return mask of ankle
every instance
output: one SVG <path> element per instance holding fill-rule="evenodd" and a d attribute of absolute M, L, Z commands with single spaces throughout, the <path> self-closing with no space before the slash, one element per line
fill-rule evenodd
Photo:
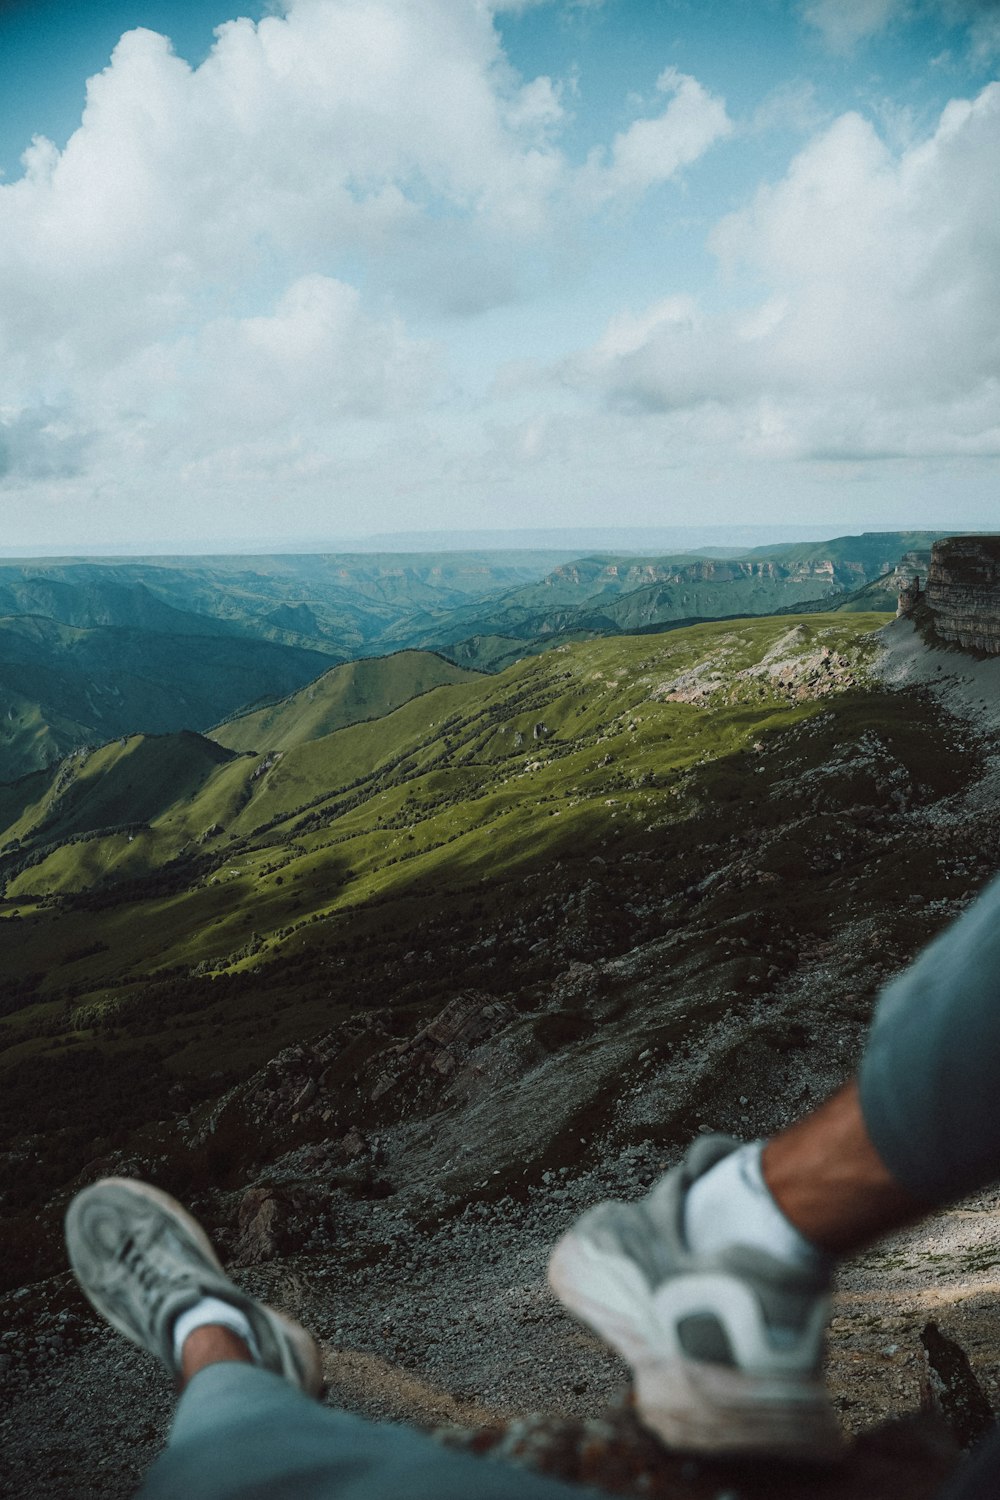
<path fill-rule="evenodd" d="M 183 1371 L 185 1347 L 190 1338 L 202 1327 L 228 1332 L 249 1355 L 251 1362 L 260 1363 L 260 1349 L 251 1324 L 245 1312 L 234 1303 L 212 1296 L 206 1296 L 198 1300 L 177 1318 L 172 1328 L 173 1360 L 175 1368 Z M 216 1339 L 208 1341 L 213 1348 L 222 1349 L 228 1347 Z M 216 1362 L 220 1356 L 216 1356 L 203 1362 Z M 233 1354 L 223 1354 L 223 1358 L 233 1358 Z"/>
<path fill-rule="evenodd" d="M 202 1324 L 194 1329 L 184 1340 L 180 1357 L 180 1371 L 182 1385 L 186 1385 L 201 1369 L 211 1364 L 229 1362 L 253 1364 L 254 1360 L 247 1343 L 229 1328 L 214 1324 Z"/>
<path fill-rule="evenodd" d="M 717 1254 L 738 1246 L 760 1250 L 786 1265 L 817 1275 L 829 1273 L 830 1258 L 788 1219 L 772 1195 L 761 1171 L 762 1142 L 745 1144 L 723 1158 L 690 1185 L 685 1199 L 684 1230 L 690 1249 L 699 1254 Z"/>

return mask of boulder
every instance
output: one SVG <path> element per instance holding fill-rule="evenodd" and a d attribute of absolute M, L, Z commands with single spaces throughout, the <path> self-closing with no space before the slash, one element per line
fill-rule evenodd
<path fill-rule="evenodd" d="M 285 1206 L 272 1189 L 253 1187 L 244 1194 L 238 1210 L 238 1229 L 233 1258 L 236 1264 L 252 1265 L 271 1260 L 278 1254 L 283 1244 L 283 1232 L 286 1216 Z"/>

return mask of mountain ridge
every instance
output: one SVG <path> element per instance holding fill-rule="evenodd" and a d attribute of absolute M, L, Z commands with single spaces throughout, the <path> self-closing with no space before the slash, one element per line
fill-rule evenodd
<path fill-rule="evenodd" d="M 289 694 L 337 662 L 387 656 L 406 649 L 435 651 L 464 669 L 497 671 L 559 643 L 678 625 L 694 619 L 724 619 L 803 606 L 813 609 L 874 575 L 884 577 L 923 533 L 899 532 L 792 545 L 737 559 L 684 554 L 656 557 L 599 553 L 573 558 L 543 553 L 358 554 L 220 558 L 99 561 L 6 560 L 0 567 L 0 607 L 20 611 L 0 622 L 0 778 L 13 779 L 73 749 L 119 733 L 207 729 L 238 711 Z M 74 637 L 76 630 L 112 633 Z M 865 608 L 867 595 L 847 606 Z"/>
<path fill-rule="evenodd" d="M 473 679 L 475 675 L 436 653 L 405 650 L 337 665 L 302 688 L 270 705 L 230 719 L 208 729 L 209 737 L 233 749 L 284 750 L 304 739 L 315 739 L 353 723 L 379 717 L 432 688 Z"/>

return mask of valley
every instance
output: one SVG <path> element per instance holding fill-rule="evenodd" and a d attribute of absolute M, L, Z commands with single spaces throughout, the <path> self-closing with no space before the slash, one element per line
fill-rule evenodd
<path fill-rule="evenodd" d="M 759 550 L 736 559 L 703 556 L 568 558 L 551 552 L 324 555 L 0 562 L 0 783 L 53 764 L 72 750 L 99 746 L 115 736 L 207 729 L 244 710 L 271 704 L 311 681 L 329 665 L 416 649 L 431 651 L 469 669 L 497 671 L 557 643 L 674 627 L 704 619 L 806 608 L 894 609 L 897 568 L 904 582 L 928 559 L 932 533 L 894 532 Z"/>
<path fill-rule="evenodd" d="M 659 631 L 563 640 L 489 674 L 420 648 L 334 665 L 279 700 L 203 730 L 123 736 L 0 787 L 0 1081 L 0 1216 L 7 1245 L 0 1287 L 0 1376 L 12 1405 L 13 1472 L 31 1492 L 16 1415 L 40 1399 L 53 1493 L 116 1495 L 98 1461 L 117 1421 L 89 1436 L 66 1413 L 74 1390 L 98 1379 L 139 1402 L 149 1429 L 120 1477 L 123 1496 L 159 1439 L 167 1405 L 139 1359 L 99 1335 L 63 1267 L 59 1215 L 74 1188 L 106 1172 L 147 1175 L 194 1206 L 243 1280 L 309 1320 L 323 1343 L 333 1393 L 359 1411 L 469 1429 L 544 1409 L 550 1422 L 596 1420 L 621 1383 L 621 1367 L 559 1312 L 541 1283 L 546 1245 L 589 1201 L 641 1193 L 699 1131 L 721 1129 L 748 1138 L 774 1130 L 826 1095 L 856 1064 L 877 990 L 997 872 L 1000 789 L 992 732 L 1000 717 L 1000 662 L 924 640 L 918 620 L 851 607 L 724 619 Z M 937 1219 L 922 1239 L 844 1267 L 830 1372 L 845 1425 L 858 1433 L 914 1407 L 917 1328 L 925 1312 Z M 997 1400 L 987 1225 L 996 1203 L 987 1195 L 949 1226 L 940 1318 L 966 1341 L 981 1380 Z M 46 1383 L 52 1346 L 70 1362 L 63 1391 Z"/>

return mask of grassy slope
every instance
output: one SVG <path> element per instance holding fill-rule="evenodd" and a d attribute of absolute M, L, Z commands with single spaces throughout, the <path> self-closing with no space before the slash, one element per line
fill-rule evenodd
<path fill-rule="evenodd" d="M 133 733 L 140 726 L 149 734 L 201 728 L 270 694 L 291 692 L 329 665 L 327 655 L 227 634 L 177 635 L 115 627 L 81 628 L 38 617 L 0 619 L 0 780 L 13 780 L 75 747 Z"/>
<path fill-rule="evenodd" d="M 222 724 L 211 731 L 211 739 L 235 750 L 286 750 L 298 744 L 324 736 L 352 723 L 383 717 L 408 700 L 440 685 L 469 681 L 476 675 L 431 652 L 407 651 L 380 658 L 368 658 L 332 669 L 304 688 L 273 705 Z"/>
<path fill-rule="evenodd" d="M 820 712 L 829 699 L 798 699 L 768 675 L 747 673 L 780 640 L 789 656 L 814 658 L 823 644 L 860 659 L 869 648 L 865 638 L 886 616 L 839 615 L 706 625 L 662 636 L 595 641 L 522 662 L 500 676 L 434 689 L 375 723 L 358 724 L 290 750 L 256 779 L 259 762 L 242 758 L 212 769 L 198 789 L 151 816 L 149 831 L 64 846 L 10 883 L 3 935 L 5 965 L 11 978 L 46 969 L 42 994 L 71 978 L 108 1002 L 117 975 L 199 964 L 230 972 L 301 953 L 314 941 L 310 928 L 388 902 L 430 899 L 438 909 L 447 890 L 480 879 L 501 881 L 568 850 L 618 837 L 623 829 L 669 827 L 686 809 L 685 776 L 697 766 L 734 757 L 760 736 Z M 149 894 L 141 906 L 117 905 L 96 911 L 38 909 L 38 894 L 85 889 L 99 872 L 131 877 L 156 868 L 217 823 L 222 828 L 199 847 L 214 855 L 213 865 L 170 894 Z M 668 700 L 678 675 L 699 671 L 710 695 L 704 704 Z M 97 938 L 109 951 L 60 969 L 59 962 Z"/>
<path fill-rule="evenodd" d="M 20 816 L 5 829 L 4 840 L 42 836 L 65 839 L 97 828 L 126 823 L 145 823 L 163 815 L 177 803 L 196 797 L 207 779 L 220 767 L 234 758 L 234 753 L 192 732 L 184 731 L 176 735 L 154 736 L 136 735 L 111 742 L 93 751 L 78 751 L 42 780 L 42 795 L 33 796 L 41 779 L 33 776 L 6 789 L 6 808 L 16 810 L 21 788 L 25 799 Z"/>
<path fill-rule="evenodd" d="M 480 988 L 510 998 L 545 1052 L 582 1037 L 572 1068 L 588 1069 L 587 1016 L 563 992 L 563 977 L 579 961 L 595 964 L 612 1031 L 632 1025 L 632 990 L 617 990 L 645 945 L 665 941 L 674 957 L 662 975 L 651 949 L 651 1008 L 635 1053 L 661 1038 L 658 990 L 695 982 L 698 1026 L 765 990 L 835 928 L 863 925 L 865 945 L 877 937 L 868 919 L 879 913 L 878 954 L 908 953 L 926 932 L 931 910 L 909 905 L 911 829 L 908 807 L 948 796 L 971 774 L 977 751 L 952 739 L 942 757 L 940 719 L 919 700 L 869 684 L 870 631 L 887 617 L 839 615 L 716 623 L 658 636 L 594 641 L 519 664 L 503 676 L 433 690 L 374 724 L 360 724 L 288 751 L 266 771 L 259 757 L 241 757 L 212 769 L 196 794 L 177 800 L 143 832 L 69 845 L 23 876 L 0 910 L 0 1132 L 24 1147 L 0 1173 L 0 1197 L 28 1205 L 116 1145 L 159 1154 L 175 1150 L 173 1118 L 196 1101 L 210 1101 L 279 1051 L 345 1024 L 345 1048 L 328 1083 L 338 1111 L 328 1130 L 381 1129 L 411 1097 L 373 1105 L 369 1054 L 414 1028 L 455 994 Z M 235 1168 L 240 1130 L 205 1144 L 210 1180 Z M 947 858 L 920 867 L 926 899 L 954 894 Z M 31 1266 L 30 1223 L 20 1218 L 12 1235 Z M 185 836 L 193 859 L 172 868 L 168 859 Z M 135 882 L 101 890 L 109 871 Z M 28 1138 L 45 1131 L 44 1161 Z M 837 671 L 825 679 L 824 647 Z"/>

